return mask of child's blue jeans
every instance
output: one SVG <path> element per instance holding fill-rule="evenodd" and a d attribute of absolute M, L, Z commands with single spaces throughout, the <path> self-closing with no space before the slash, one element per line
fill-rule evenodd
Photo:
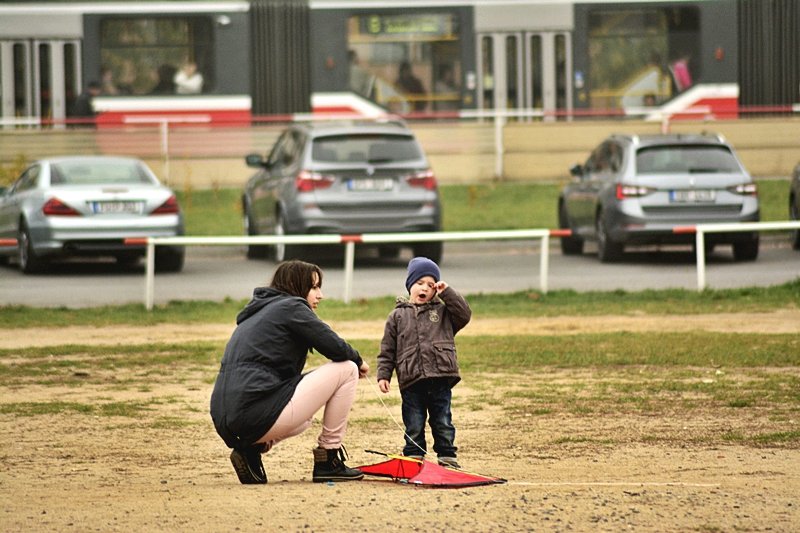
<path fill-rule="evenodd" d="M 402 415 L 405 426 L 405 445 L 402 453 L 407 456 L 424 456 L 427 451 L 425 436 L 425 424 L 428 417 L 434 442 L 433 449 L 439 457 L 456 457 L 457 448 L 454 444 L 455 436 L 455 428 L 452 423 L 451 406 L 451 387 L 449 381 L 445 379 L 427 379 L 419 382 L 401 391 L 402 403 Z"/>

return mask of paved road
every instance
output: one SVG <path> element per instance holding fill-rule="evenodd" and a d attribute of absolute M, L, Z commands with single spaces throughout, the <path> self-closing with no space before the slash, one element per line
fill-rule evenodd
<path fill-rule="evenodd" d="M 22 304 L 40 307 L 68 306 L 74 308 L 109 304 L 144 303 L 144 266 L 120 267 L 114 263 L 62 263 L 45 275 L 24 276 L 12 265 L 0 266 L 0 305 Z M 591 254 L 563 257 L 554 245 L 551 256 L 549 290 L 570 289 L 578 291 L 622 289 L 632 291 L 647 289 L 678 288 L 695 289 L 698 284 L 694 256 L 686 250 L 675 249 L 656 253 L 645 251 L 629 253 L 621 263 L 603 265 Z M 158 274 L 155 279 L 155 304 L 161 304 L 173 300 L 213 300 L 249 298 L 254 286 L 268 283 L 276 264 L 265 260 L 246 260 L 242 247 L 189 247 L 184 271 L 178 274 Z M 507 292 L 539 288 L 539 245 L 511 242 L 498 243 L 446 243 L 442 267 L 444 279 L 465 294 Z M 723 246 L 708 260 L 707 283 L 710 288 L 724 288 L 780 284 L 800 277 L 800 252 L 792 250 L 784 243 L 763 245 L 758 261 L 749 263 L 733 263 L 729 248 Z M 356 261 L 353 299 L 404 294 L 405 265 L 411 256 L 404 252 L 397 260 L 381 260 L 360 256 Z M 327 298 L 343 299 L 343 260 L 331 259 L 321 263 L 325 274 L 323 290 Z"/>

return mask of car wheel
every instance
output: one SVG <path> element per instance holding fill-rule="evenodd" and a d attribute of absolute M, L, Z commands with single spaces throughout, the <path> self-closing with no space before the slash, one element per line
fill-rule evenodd
<path fill-rule="evenodd" d="M 436 263 L 440 263 L 443 255 L 443 242 L 425 242 L 416 244 L 413 247 L 413 254 L 418 257 L 426 257 Z"/>
<path fill-rule="evenodd" d="M 758 234 L 753 234 L 750 240 L 734 243 L 732 247 L 734 259 L 737 261 L 753 261 L 757 259 L 759 251 L 759 238 Z"/>
<path fill-rule="evenodd" d="M 573 236 L 561 237 L 560 241 L 561 249 L 563 255 L 581 255 L 583 252 L 584 242 L 581 238 Z M 571 229 L 566 211 L 563 205 L 559 205 L 559 225 L 560 229 Z"/>
<path fill-rule="evenodd" d="M 247 259 L 262 259 L 268 256 L 268 247 L 264 245 L 248 245 L 246 255 Z M 245 206 L 243 219 L 244 233 L 248 236 L 253 236 L 257 235 L 255 224 L 253 224 L 252 218 L 248 208 Z"/>
<path fill-rule="evenodd" d="M 612 240 L 607 231 L 607 223 L 604 215 L 601 211 L 596 220 L 596 233 L 597 239 L 598 257 L 601 262 L 613 262 L 620 259 L 624 249 L 623 245 Z"/>
<path fill-rule="evenodd" d="M 18 234 L 18 261 L 21 271 L 26 274 L 31 274 L 40 272 L 45 269 L 47 262 L 36 255 L 30 235 L 30 233 L 24 222 L 20 226 Z"/>
<path fill-rule="evenodd" d="M 185 248 L 181 247 L 156 247 L 155 258 L 155 268 L 156 272 L 180 272 L 183 268 L 185 257 Z"/>
<path fill-rule="evenodd" d="M 275 262 L 282 262 L 292 259 L 299 258 L 301 251 L 301 247 L 296 245 L 288 245 L 280 243 L 282 244 L 275 244 L 273 249 Z M 288 235 L 286 227 L 287 225 L 283 214 L 279 214 L 276 221 L 275 228 L 275 236 L 283 236 Z"/>
<path fill-rule="evenodd" d="M 800 199 L 795 198 L 791 198 L 790 201 L 789 212 L 790 220 L 795 221 L 800 220 L 800 209 L 797 204 L 800 203 Z M 796 250 L 800 250 L 800 230 L 792 230 L 792 247 Z"/>

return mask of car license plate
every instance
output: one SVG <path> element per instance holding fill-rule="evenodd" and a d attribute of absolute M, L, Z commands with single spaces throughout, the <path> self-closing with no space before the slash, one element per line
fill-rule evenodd
<path fill-rule="evenodd" d="M 92 212 L 95 214 L 141 214 L 143 211 L 143 202 L 139 201 L 100 201 L 96 202 L 92 202 Z"/>
<path fill-rule="evenodd" d="M 347 188 L 351 191 L 387 191 L 392 189 L 394 184 L 394 180 L 390 178 L 362 178 L 358 179 L 351 179 L 347 181 Z"/>
<path fill-rule="evenodd" d="M 670 191 L 670 201 L 677 203 L 700 203 L 713 202 L 715 199 L 715 190 L 697 189 L 689 189 L 687 190 L 674 190 Z"/>

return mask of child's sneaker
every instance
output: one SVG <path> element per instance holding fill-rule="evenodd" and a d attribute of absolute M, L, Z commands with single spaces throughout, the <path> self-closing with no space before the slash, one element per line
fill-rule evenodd
<path fill-rule="evenodd" d="M 457 461 L 456 457 L 438 457 L 438 462 L 439 466 L 441 466 L 456 469 L 461 469 L 461 467 Z"/>

